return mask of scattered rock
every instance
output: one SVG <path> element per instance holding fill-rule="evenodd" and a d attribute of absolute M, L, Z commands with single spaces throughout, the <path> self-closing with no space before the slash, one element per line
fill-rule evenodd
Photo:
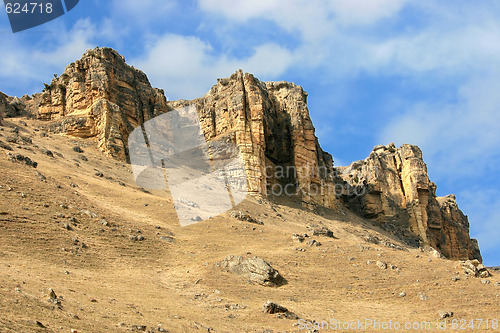
<path fill-rule="evenodd" d="M 49 288 L 49 302 L 53 303 L 57 305 L 60 305 L 61 301 L 60 300 L 52 288 Z"/>
<path fill-rule="evenodd" d="M 28 157 L 18 154 L 7 153 L 8 156 L 11 162 L 24 162 L 26 165 L 31 166 L 35 168 L 38 166 L 38 163 L 34 161 L 33 161 Z"/>
<path fill-rule="evenodd" d="M 401 292 L 399 295 L 399 297 L 405 297 L 406 295 L 406 293 L 405 292 Z"/>
<path fill-rule="evenodd" d="M 91 211 L 87 210 L 82 210 L 81 212 L 91 218 L 97 218 L 98 216 L 99 215 Z"/>
<path fill-rule="evenodd" d="M 460 264 L 465 274 L 467 274 L 476 277 L 486 278 L 491 276 L 491 275 L 487 268 L 476 259 L 473 260 L 461 261 L 460 260 Z"/>
<path fill-rule="evenodd" d="M 490 281 L 486 279 L 484 279 L 480 281 L 482 282 L 480 283 L 485 284 L 490 284 Z"/>
<path fill-rule="evenodd" d="M 168 236 L 160 236 L 160 238 L 159 236 L 160 240 L 166 241 L 172 243 L 176 242 L 174 241 L 176 240 L 172 237 Z"/>
<path fill-rule="evenodd" d="M 420 300 L 424 301 L 428 299 L 427 295 L 424 293 L 420 293 L 419 296 Z"/>
<path fill-rule="evenodd" d="M 45 148 L 42 148 L 41 151 L 41 153 L 46 155 L 50 157 L 54 157 L 54 156 L 53 152 Z"/>
<path fill-rule="evenodd" d="M 382 261 L 377 261 L 376 263 L 377 267 L 379 267 L 381 269 L 387 269 L 388 267 L 386 262 Z"/>
<path fill-rule="evenodd" d="M 333 238 L 335 238 L 333 232 L 327 228 L 323 226 L 324 227 L 318 227 L 313 230 L 313 235 L 316 236 L 323 236 Z"/>
<path fill-rule="evenodd" d="M 292 236 L 292 240 L 293 240 L 300 243 L 303 242 L 304 242 L 305 238 L 308 237 L 307 234 L 303 235 L 298 234 L 294 233 Z"/>
<path fill-rule="evenodd" d="M 2 148 L 6 150 L 12 151 L 13 150 L 11 146 L 7 144 L 2 142 L 1 140 L 0 142 L 0 148 Z"/>
<path fill-rule="evenodd" d="M 453 317 L 454 313 L 453 312 L 443 311 L 444 310 L 440 311 L 439 312 L 438 314 L 440 319 L 442 320 L 444 319 Z"/>
<path fill-rule="evenodd" d="M 252 283 L 256 283 L 265 286 L 279 286 L 285 282 L 284 278 L 279 273 L 279 272 L 263 259 L 256 257 L 244 259 L 242 256 L 237 256 L 229 255 L 220 264 L 225 270 L 242 276 Z"/>
<path fill-rule="evenodd" d="M 322 245 L 321 243 L 313 239 L 309 240 L 305 243 L 310 246 L 314 246 L 318 247 Z"/>
<path fill-rule="evenodd" d="M 247 222 L 254 223 L 259 225 L 263 225 L 264 224 L 262 220 L 258 220 L 252 217 L 248 214 L 244 213 L 240 211 L 232 211 L 231 213 L 231 217 L 238 219 L 238 220 Z"/>
<path fill-rule="evenodd" d="M 73 151 L 77 152 L 78 153 L 82 153 L 84 152 L 82 148 L 79 146 L 75 146 L 74 148 L 73 146 Z"/>
<path fill-rule="evenodd" d="M 268 300 L 263 306 L 262 308 L 263 312 L 267 313 L 268 314 L 283 313 L 288 312 L 288 309 L 276 303 L 272 302 Z"/>
<path fill-rule="evenodd" d="M 38 171 L 36 171 L 36 174 L 39 180 L 42 181 L 46 182 L 46 177 Z"/>
<path fill-rule="evenodd" d="M 145 240 L 145 237 L 141 235 L 130 235 L 129 238 L 130 240 L 135 241 L 141 241 Z"/>
<path fill-rule="evenodd" d="M 130 328 L 131 331 L 145 331 L 147 330 L 147 326 L 143 325 L 131 325 Z"/>
<path fill-rule="evenodd" d="M 102 219 L 98 221 L 101 225 L 105 226 L 109 226 L 109 222 L 108 222 L 104 219 Z"/>

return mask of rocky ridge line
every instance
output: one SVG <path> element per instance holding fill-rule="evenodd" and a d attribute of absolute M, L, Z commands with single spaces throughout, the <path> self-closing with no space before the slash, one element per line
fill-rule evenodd
<path fill-rule="evenodd" d="M 460 211 L 453 196 L 436 197 L 436 184 L 430 182 L 420 148 L 408 144 L 396 149 L 395 145 L 377 146 L 367 159 L 355 162 L 347 167 L 334 168 L 332 156 L 321 149 L 307 107 L 307 93 L 300 86 L 286 82 L 261 82 L 252 75 L 239 70 L 229 78 L 219 79 L 206 95 L 192 101 L 167 101 L 163 91 L 152 87 L 144 73 L 126 64 L 123 56 L 109 48 L 96 48 L 86 51 L 82 58 L 67 66 L 63 74 L 46 85 L 42 93 L 20 98 L 0 94 L 0 118 L 27 114 L 47 122 L 43 127 L 55 133 L 95 139 L 99 148 L 107 155 L 123 160 L 128 160 L 127 140 L 132 130 L 147 121 L 178 107 L 191 104 L 196 105 L 205 137 L 208 141 L 223 138 L 239 146 L 243 159 L 250 193 L 266 195 L 276 194 L 274 189 L 284 189 L 300 197 L 306 206 L 320 206 L 340 210 L 346 207 L 399 236 L 409 244 L 432 247 L 450 259 L 481 259 L 477 241 L 469 237 L 467 217 Z"/>

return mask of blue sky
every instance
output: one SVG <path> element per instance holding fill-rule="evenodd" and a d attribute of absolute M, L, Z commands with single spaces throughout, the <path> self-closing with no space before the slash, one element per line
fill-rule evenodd
<path fill-rule="evenodd" d="M 373 146 L 392 142 L 417 144 L 422 148 L 431 178 L 438 186 L 438 195 L 454 193 L 461 208 L 470 218 L 472 237 L 478 238 L 486 265 L 500 265 L 500 179 L 496 176 L 500 163 L 500 3 L 496 1 L 447 1 L 365 0 L 256 0 L 252 1 L 230 0 L 80 0 L 80 4 L 67 14 L 44 25 L 16 34 L 11 32 L 5 12 L 0 12 L 0 90 L 10 95 L 31 94 L 42 90 L 44 82 L 50 82 L 53 73 L 61 74 L 66 65 L 79 58 L 86 49 L 101 46 L 113 47 L 125 56 L 128 63 L 145 71 L 153 85 L 164 89 L 169 99 L 190 99 L 204 95 L 219 77 L 226 77 L 240 68 L 255 75 L 262 80 L 287 80 L 302 85 L 309 94 L 309 108 L 322 146 L 334 156 L 337 166 L 367 157 Z"/>

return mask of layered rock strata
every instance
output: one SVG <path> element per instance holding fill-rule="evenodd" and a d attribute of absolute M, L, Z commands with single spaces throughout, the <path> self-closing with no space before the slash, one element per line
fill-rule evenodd
<path fill-rule="evenodd" d="M 410 243 L 433 247 L 448 258 L 465 260 L 474 258 L 481 259 L 477 241 L 469 238 L 469 224 L 468 219 L 458 207 L 454 194 L 443 197 L 436 196 L 436 185 L 429 180 L 426 164 L 424 163 L 421 150 L 417 146 L 406 144 L 397 149 L 393 143 L 386 146 L 378 145 L 365 160 L 357 161 L 346 167 L 340 167 L 336 169 L 343 180 L 352 186 L 357 188 L 356 195 L 344 195 L 343 199 L 349 208 L 365 217 L 378 222 L 386 229 L 393 232 Z"/>
<path fill-rule="evenodd" d="M 46 85 L 43 93 L 35 95 L 30 103 L 36 111 L 36 118 L 52 122 L 46 127 L 51 131 L 84 138 L 91 137 L 97 138 L 98 145 L 106 154 L 122 159 L 127 159 L 127 142 L 128 134 L 136 127 L 146 121 L 167 111 L 166 99 L 162 90 L 151 87 L 147 77 L 143 72 L 126 64 L 124 57 L 114 50 L 107 48 L 96 48 L 86 52 L 81 59 L 67 66 L 63 74 L 53 79 L 50 85 Z"/>

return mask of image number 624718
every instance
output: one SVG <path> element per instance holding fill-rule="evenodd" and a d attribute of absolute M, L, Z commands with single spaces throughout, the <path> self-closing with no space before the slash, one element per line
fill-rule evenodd
<path fill-rule="evenodd" d="M 49 14 L 53 12 L 53 7 L 52 3 L 39 3 L 35 2 L 25 3 L 15 2 L 13 3 L 6 3 L 5 7 L 7 14 L 28 14 L 41 13 L 39 14 L 47 13 Z"/>
<path fill-rule="evenodd" d="M 63 15 L 72 9 L 78 4 L 79 0 L 4 0 L 5 10 L 8 16 L 10 22 L 11 28 L 14 33 L 26 30 L 48 22 Z"/>

